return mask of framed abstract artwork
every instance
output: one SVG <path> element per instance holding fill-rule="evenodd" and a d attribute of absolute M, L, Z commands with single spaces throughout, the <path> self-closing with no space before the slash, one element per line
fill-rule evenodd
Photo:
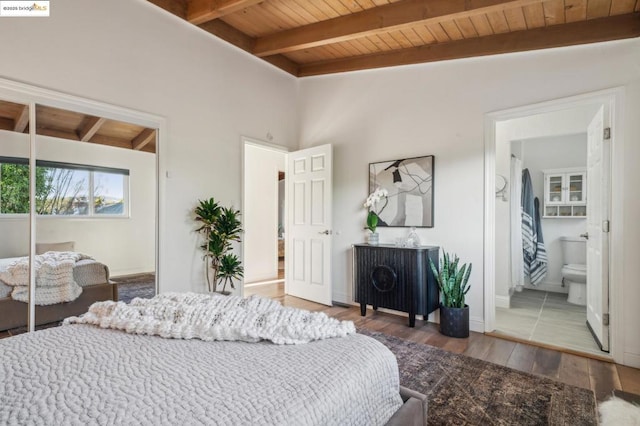
<path fill-rule="evenodd" d="M 372 163 L 369 164 L 369 194 L 379 188 L 388 190 L 388 198 L 378 212 L 379 220 L 378 227 L 434 227 L 434 197 L 433 186 L 434 180 L 434 155 Z"/>

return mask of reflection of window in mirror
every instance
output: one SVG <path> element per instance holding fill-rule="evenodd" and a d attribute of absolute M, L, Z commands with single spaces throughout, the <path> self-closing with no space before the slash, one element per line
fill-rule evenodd
<path fill-rule="evenodd" d="M 59 163 L 43 161 L 37 161 L 36 174 L 36 212 L 40 215 L 75 216 L 127 216 L 129 203 L 127 190 L 129 170 L 121 169 L 98 168 L 87 165 Z M 29 210 L 29 192 L 23 190 L 29 186 L 29 173 L 28 158 L 0 157 L 0 214 L 27 214 Z"/>
<path fill-rule="evenodd" d="M 56 257 L 56 252 L 70 253 L 74 260 L 73 279 L 82 291 L 65 292 L 69 299 L 49 301 L 49 293 L 39 286 L 36 272 L 34 280 L 35 295 L 32 301 L 36 317 L 29 319 L 29 328 L 57 326 L 62 318 L 82 314 L 92 302 L 107 300 L 129 301 L 136 297 L 152 297 L 156 291 L 156 263 L 157 171 L 157 130 L 152 123 L 160 123 L 159 119 L 131 112 L 131 123 L 126 118 L 130 111 L 117 107 L 105 106 L 105 112 L 123 118 L 113 119 L 40 104 L 35 105 L 35 122 L 30 122 L 28 106 L 0 100 L 0 270 L 17 259 L 26 258 L 30 252 L 30 241 L 35 244 L 34 256 Z M 0 335 L 26 329 L 28 318 L 26 299 L 13 297 L 10 286 L 0 286 Z M 30 178 L 35 178 L 34 189 L 36 218 L 35 229 L 31 229 L 30 208 Z M 30 171 L 30 153 L 36 166 Z"/>

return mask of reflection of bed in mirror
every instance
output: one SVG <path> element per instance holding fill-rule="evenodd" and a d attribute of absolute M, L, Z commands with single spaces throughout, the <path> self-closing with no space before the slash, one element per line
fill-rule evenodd
<path fill-rule="evenodd" d="M 73 281 L 83 290 L 78 296 L 70 301 L 52 304 L 35 306 L 35 316 L 36 326 L 60 321 L 69 316 L 79 315 L 87 311 L 89 306 L 96 301 L 111 300 L 118 300 L 117 286 L 109 282 L 109 271 L 108 266 L 98 261 L 88 258 L 84 258 L 77 261 L 73 267 Z M 12 295 L 14 287 L 6 285 L 0 278 L 0 331 L 26 326 L 28 315 L 28 304 L 23 301 L 15 300 Z M 0 271 L 5 271 L 13 264 L 25 258 L 12 258 L 0 259 Z"/>

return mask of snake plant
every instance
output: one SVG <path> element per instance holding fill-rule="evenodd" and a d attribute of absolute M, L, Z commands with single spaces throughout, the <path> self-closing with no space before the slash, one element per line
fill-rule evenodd
<path fill-rule="evenodd" d="M 465 308 L 465 296 L 468 292 L 470 288 L 468 281 L 472 267 L 472 263 L 462 265 L 458 270 L 459 260 L 458 256 L 445 253 L 444 251 L 439 272 L 431 259 L 429 260 L 431 269 L 438 283 L 442 298 L 442 306 L 449 308 Z"/>

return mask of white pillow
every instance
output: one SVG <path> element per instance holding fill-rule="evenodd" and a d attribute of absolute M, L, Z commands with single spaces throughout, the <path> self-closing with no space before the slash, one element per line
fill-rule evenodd
<path fill-rule="evenodd" d="M 40 255 L 45 253 L 49 251 L 63 252 L 68 251 L 74 251 L 75 241 L 67 241 L 69 242 L 47 243 L 36 243 L 36 255 Z"/>

